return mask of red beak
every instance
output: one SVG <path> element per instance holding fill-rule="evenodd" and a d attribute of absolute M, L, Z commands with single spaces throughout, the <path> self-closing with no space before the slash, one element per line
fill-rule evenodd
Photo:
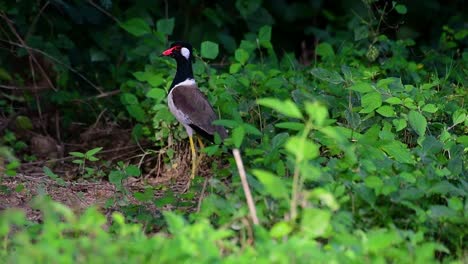
<path fill-rule="evenodd" d="M 164 56 L 169 56 L 171 55 L 173 51 L 177 46 L 175 46 L 166 50 L 161 54 Z"/>

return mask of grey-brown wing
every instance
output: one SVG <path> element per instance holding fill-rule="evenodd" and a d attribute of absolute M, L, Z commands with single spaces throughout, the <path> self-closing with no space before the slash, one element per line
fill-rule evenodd
<path fill-rule="evenodd" d="M 213 125 L 212 122 L 218 118 L 211 105 L 202 92 L 195 86 L 191 86 L 176 86 L 172 91 L 172 97 L 175 107 L 184 113 L 191 123 L 192 124 L 188 124 L 198 132 L 205 136 L 212 137 L 217 131 L 223 139 L 227 136 L 226 130 L 222 127 Z M 204 135 L 205 132 L 208 135 Z"/>

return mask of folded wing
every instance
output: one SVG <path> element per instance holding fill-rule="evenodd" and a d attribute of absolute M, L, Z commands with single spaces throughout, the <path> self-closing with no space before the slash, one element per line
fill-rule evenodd
<path fill-rule="evenodd" d="M 202 136 L 212 141 L 215 133 L 217 132 L 220 136 L 223 139 L 227 137 L 227 131 L 221 126 L 213 125 L 212 122 L 218 119 L 218 118 L 211 105 L 202 92 L 198 88 L 196 85 L 181 85 L 173 88 L 172 92 L 172 98 L 175 107 L 181 111 L 189 120 L 189 126 Z"/>

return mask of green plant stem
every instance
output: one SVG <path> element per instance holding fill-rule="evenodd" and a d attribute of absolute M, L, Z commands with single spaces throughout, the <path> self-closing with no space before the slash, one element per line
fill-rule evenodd
<path fill-rule="evenodd" d="M 292 220 L 296 219 L 297 215 L 298 194 L 300 193 L 302 178 L 301 180 L 300 170 L 299 166 L 302 161 L 303 163 L 303 157 L 297 156 L 296 155 L 295 163 L 295 167 L 293 177 L 292 194 L 290 206 L 290 212 L 291 220 Z M 312 128 L 312 123 L 310 119 L 309 119 L 305 125 L 303 133 L 301 137 L 301 145 L 297 147 L 301 148 L 302 149 L 298 152 L 303 154 L 304 149 L 303 149 L 308 135 Z"/>

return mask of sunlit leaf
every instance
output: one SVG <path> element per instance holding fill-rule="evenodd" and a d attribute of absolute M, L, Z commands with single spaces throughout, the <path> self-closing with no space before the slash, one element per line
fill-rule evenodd
<path fill-rule="evenodd" d="M 219 47 L 218 44 L 210 41 L 203 41 L 201 45 L 201 56 L 205 58 L 211 59 L 215 59 L 218 55 L 219 51 Z"/>
<path fill-rule="evenodd" d="M 303 116 L 301 112 L 297 106 L 294 102 L 288 99 L 284 101 L 274 98 L 264 98 L 256 100 L 258 101 L 256 102 L 260 105 L 271 108 L 282 114 L 283 114 L 289 117 L 301 119 Z"/>
<path fill-rule="evenodd" d="M 294 155 L 295 155 L 298 160 L 311 159 L 312 159 L 316 158 L 319 154 L 319 148 L 317 144 L 308 139 L 303 139 L 297 136 L 293 136 L 288 139 L 285 146 L 286 150 Z"/>
<path fill-rule="evenodd" d="M 364 82 L 358 82 L 350 87 L 351 90 L 356 91 L 362 93 L 367 93 L 375 90 L 370 83 Z"/>
<path fill-rule="evenodd" d="M 376 112 L 385 117 L 391 117 L 395 116 L 395 112 L 393 107 L 391 106 L 386 105 L 379 107 L 376 111 Z"/>
<path fill-rule="evenodd" d="M 255 168 L 252 172 L 259 180 L 265 188 L 266 192 L 275 198 L 281 199 L 279 198 L 287 199 L 288 197 L 288 191 L 285 185 L 285 182 L 278 176 L 268 171 L 256 169 Z"/>
<path fill-rule="evenodd" d="M 282 221 L 277 223 L 271 228 L 270 232 L 270 236 L 274 238 L 280 238 L 285 236 L 289 234 L 293 229 L 289 223 L 284 221 Z"/>
<path fill-rule="evenodd" d="M 373 111 L 382 105 L 382 101 L 381 94 L 377 92 L 372 92 L 365 94 L 361 99 L 361 104 L 363 108 L 360 112 L 361 113 L 369 113 Z"/>
<path fill-rule="evenodd" d="M 237 49 L 235 52 L 235 58 L 240 64 L 244 65 L 247 61 L 249 58 L 249 53 L 243 49 Z"/>
<path fill-rule="evenodd" d="M 320 43 L 316 48 L 316 53 L 319 55 L 323 57 L 334 57 L 335 55 L 335 53 L 332 46 L 329 43 L 323 42 L 324 43 Z"/>

